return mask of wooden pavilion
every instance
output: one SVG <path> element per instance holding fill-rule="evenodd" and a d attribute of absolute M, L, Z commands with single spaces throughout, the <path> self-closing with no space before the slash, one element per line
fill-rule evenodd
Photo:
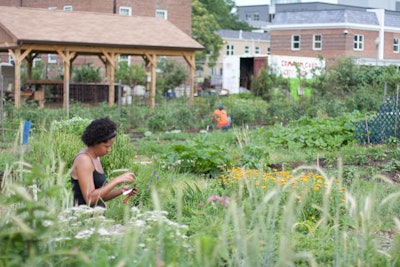
<path fill-rule="evenodd" d="M 80 55 L 92 55 L 99 57 L 106 67 L 106 76 L 109 87 L 108 101 L 109 105 L 114 105 L 114 73 L 119 55 L 126 55 L 141 56 L 150 70 L 151 75 L 150 88 L 150 106 L 155 107 L 156 73 L 156 61 L 161 56 L 178 56 L 183 57 L 189 66 L 191 79 L 190 88 L 189 102 L 193 104 L 194 88 L 195 60 L 194 52 L 204 49 L 201 45 L 170 22 L 166 20 L 153 17 L 124 16 L 115 14 L 107 14 L 103 13 L 54 11 L 42 9 L 0 6 L 0 52 L 7 52 L 12 55 L 15 65 L 15 82 L 14 86 L 15 106 L 20 108 L 21 102 L 21 62 L 26 59 L 28 63 L 28 69 L 27 78 L 31 79 L 31 70 L 33 61 L 36 56 L 43 53 L 51 53 L 58 54 L 63 60 L 64 72 L 63 89 L 63 109 L 68 109 L 69 97 L 70 69 L 75 59 Z"/>

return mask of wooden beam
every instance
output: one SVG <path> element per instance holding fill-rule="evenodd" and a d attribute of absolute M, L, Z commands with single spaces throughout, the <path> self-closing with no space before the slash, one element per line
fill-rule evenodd
<path fill-rule="evenodd" d="M 14 104 L 16 108 L 20 108 L 21 104 L 21 93 L 20 89 L 21 83 L 21 71 L 20 73 L 21 68 L 20 57 L 21 53 L 20 49 L 15 49 L 17 50 L 13 51 L 10 48 L 9 52 L 13 58 L 14 60 L 14 68 L 15 66 L 14 73 Z"/>
<path fill-rule="evenodd" d="M 194 53 L 190 54 L 188 54 L 184 53 L 183 56 L 190 68 L 190 89 L 189 102 L 189 106 L 192 107 L 194 102 L 194 96 L 195 70 L 195 58 Z"/>
<path fill-rule="evenodd" d="M 196 68 L 195 64 L 195 60 L 194 53 L 183 53 L 183 56 L 185 60 L 188 64 L 190 68 L 194 69 Z"/>
<path fill-rule="evenodd" d="M 151 79 L 150 84 L 150 108 L 155 108 L 155 104 L 156 86 L 156 69 L 157 55 L 155 54 L 151 55 L 146 55 L 147 58 L 150 65 L 150 75 Z"/>
<path fill-rule="evenodd" d="M 31 53 L 26 57 L 27 63 L 27 81 L 32 80 L 32 70 L 33 62 L 34 58 L 38 55 L 35 53 Z"/>
<path fill-rule="evenodd" d="M 20 48 L 23 50 L 29 48 L 30 48 L 34 51 L 45 53 L 51 53 L 56 51 L 59 49 L 63 51 L 69 51 L 78 53 L 80 55 L 102 55 L 104 51 L 113 52 L 117 54 L 136 55 L 136 56 L 156 54 L 160 56 L 182 56 L 182 53 L 192 53 L 195 51 L 192 49 L 187 49 L 183 51 L 175 48 L 168 49 L 164 48 L 158 48 L 160 49 L 152 48 L 130 48 L 112 47 L 112 48 L 104 46 L 95 46 L 73 45 L 58 45 L 36 44 L 22 44 Z"/>
<path fill-rule="evenodd" d="M 108 101 L 110 106 L 114 105 L 115 99 L 115 91 L 114 80 L 115 68 L 116 64 L 119 54 L 116 53 L 111 50 L 108 50 L 102 49 L 102 52 L 105 57 L 107 61 L 106 68 L 108 77 L 107 78 L 109 85 L 109 97 Z"/>
<path fill-rule="evenodd" d="M 20 108 L 21 104 L 21 64 L 23 60 L 31 51 L 31 50 L 28 46 L 27 49 L 22 53 L 21 54 L 22 50 L 20 49 L 9 49 L 9 53 L 10 53 L 14 60 L 15 67 L 14 74 L 14 104 L 16 108 Z"/>
<path fill-rule="evenodd" d="M 147 64 L 150 63 L 150 64 L 155 66 L 157 61 L 157 58 L 156 54 L 151 54 L 147 52 L 144 52 L 145 60 Z"/>
<path fill-rule="evenodd" d="M 63 89 L 64 87 L 63 94 L 63 107 L 67 112 L 68 115 L 69 111 L 69 91 L 70 79 L 70 75 L 71 59 L 75 57 L 76 52 L 72 52 L 67 50 L 64 51 L 60 49 L 56 50 L 59 56 L 62 57 L 64 64 L 64 77 L 63 82 L 64 84 Z"/>
<path fill-rule="evenodd" d="M 107 60 L 102 57 L 102 55 L 98 55 L 98 57 L 103 64 L 106 65 Z"/>

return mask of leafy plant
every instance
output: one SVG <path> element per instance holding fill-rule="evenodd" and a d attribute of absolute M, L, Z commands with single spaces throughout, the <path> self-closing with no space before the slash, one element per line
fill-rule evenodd
<path fill-rule="evenodd" d="M 165 130 L 167 126 L 166 118 L 166 114 L 161 112 L 158 112 L 158 113 L 148 118 L 146 123 L 148 128 L 153 131 L 158 131 Z"/>
<path fill-rule="evenodd" d="M 120 61 L 118 67 L 115 72 L 115 79 L 117 82 L 120 81 L 124 84 L 128 85 L 132 87 L 136 86 L 137 85 L 145 85 L 146 79 L 146 73 L 145 69 L 143 65 L 130 65 L 125 61 Z"/>
<path fill-rule="evenodd" d="M 231 167 L 233 163 L 232 159 L 223 146 L 207 142 L 206 138 L 188 140 L 183 144 L 175 144 L 170 146 L 169 150 L 160 157 L 166 165 L 166 167 L 176 169 L 182 172 L 189 172 L 199 174 L 206 174 L 211 176 L 215 176 L 221 173 L 225 169 Z"/>
<path fill-rule="evenodd" d="M 262 146 L 247 145 L 243 147 L 243 153 L 239 163 L 244 167 L 252 169 L 259 169 L 264 170 L 268 169 L 268 164 L 270 163 L 269 154 L 266 147 Z"/>
<path fill-rule="evenodd" d="M 289 148 L 307 148 L 330 149 L 336 149 L 342 146 L 352 143 L 354 139 L 353 135 L 355 122 L 349 117 L 345 116 L 341 117 L 326 119 L 320 119 L 318 118 L 314 119 L 304 118 L 295 122 L 290 123 L 284 127 L 277 126 L 269 140 L 270 145 L 282 145 Z"/>
<path fill-rule="evenodd" d="M 74 76 L 73 78 L 75 82 L 84 82 L 88 83 L 92 82 L 93 83 L 97 82 L 101 82 L 102 78 L 101 79 L 100 68 L 98 67 L 93 67 L 91 63 L 86 66 L 82 66 L 73 70 Z"/>
<path fill-rule="evenodd" d="M 169 89 L 170 90 L 174 91 L 177 86 L 181 85 L 184 80 L 185 80 L 187 75 L 182 66 L 179 62 L 174 61 L 166 59 L 160 61 L 158 66 L 163 73 L 162 75 L 163 79 L 162 80 L 162 84 L 158 85 L 161 87 L 163 95 L 167 93 Z"/>

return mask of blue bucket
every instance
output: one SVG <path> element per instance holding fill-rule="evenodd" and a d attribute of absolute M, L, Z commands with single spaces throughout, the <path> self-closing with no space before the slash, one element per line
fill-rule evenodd
<path fill-rule="evenodd" d="M 24 123 L 22 139 L 22 144 L 26 144 L 28 143 L 29 135 L 30 131 L 31 123 L 30 121 L 25 121 Z"/>

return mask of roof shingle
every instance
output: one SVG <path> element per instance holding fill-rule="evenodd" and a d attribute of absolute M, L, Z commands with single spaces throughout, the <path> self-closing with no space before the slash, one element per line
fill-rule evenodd
<path fill-rule="evenodd" d="M 200 50 L 204 47 L 197 42 L 169 21 L 153 17 L 125 16 L 114 14 L 83 12 L 52 11 L 44 9 L 40 9 L 0 6 L 0 27 L 10 33 L 17 42 L 71 44 L 87 45 L 100 44 L 107 46 L 172 48 L 194 50 Z"/>
<path fill-rule="evenodd" d="M 309 11 L 287 12 L 281 12 L 276 14 L 273 24 L 278 25 L 308 24 L 322 24 L 345 23 L 353 23 L 371 25 L 379 25 L 379 23 L 375 13 L 366 11 L 345 9 L 336 10 L 321 10 Z"/>

